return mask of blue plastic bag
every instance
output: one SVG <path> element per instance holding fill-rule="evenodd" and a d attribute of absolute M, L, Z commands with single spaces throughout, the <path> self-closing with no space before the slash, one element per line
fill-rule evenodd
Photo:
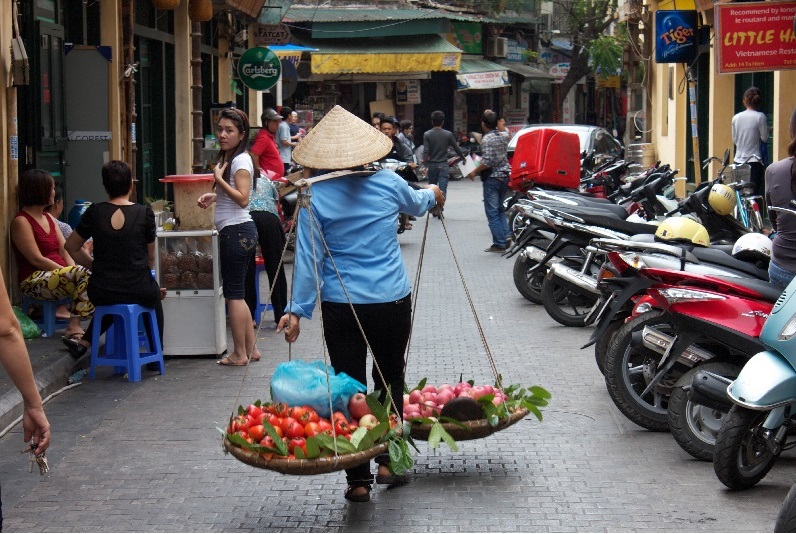
<path fill-rule="evenodd" d="M 349 416 L 348 405 L 351 397 L 358 392 L 366 392 L 366 386 L 344 373 L 335 374 L 331 365 L 328 369 L 329 381 L 329 386 L 327 390 L 327 371 L 323 361 L 319 360 L 308 362 L 300 360 L 294 360 L 281 363 L 275 369 L 271 382 L 271 397 L 274 402 L 280 402 L 293 406 L 300 406 L 307 405 L 316 410 L 321 417 L 329 418 L 331 414 L 329 410 L 329 393 L 331 393 L 333 411 L 340 411 Z"/>

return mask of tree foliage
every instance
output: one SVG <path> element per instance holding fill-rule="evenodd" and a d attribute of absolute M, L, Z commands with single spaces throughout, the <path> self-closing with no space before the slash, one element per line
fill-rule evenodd
<path fill-rule="evenodd" d="M 623 36 L 617 37 L 608 36 L 606 33 L 614 22 L 617 11 L 617 0 L 554 0 L 554 3 L 563 15 L 561 22 L 562 30 L 570 35 L 572 46 L 570 68 L 560 87 L 560 106 L 577 81 L 599 69 L 602 72 L 614 72 L 621 67 Z"/>

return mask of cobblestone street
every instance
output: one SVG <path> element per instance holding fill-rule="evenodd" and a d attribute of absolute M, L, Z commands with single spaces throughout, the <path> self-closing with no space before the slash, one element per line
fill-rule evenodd
<path fill-rule="evenodd" d="M 49 532 L 202 531 L 330 531 L 369 532 L 598 531 L 721 532 L 771 531 L 780 505 L 794 479 L 794 455 L 788 451 L 761 484 L 746 492 L 730 492 L 716 479 L 711 463 L 696 462 L 680 449 L 668 433 L 650 433 L 629 422 L 612 404 L 590 349 L 580 350 L 592 330 L 563 328 L 519 295 L 512 280 L 513 260 L 482 252 L 490 243 L 478 182 L 451 182 L 445 213 L 447 230 L 485 336 L 505 384 L 542 385 L 553 394 L 542 423 L 531 417 L 486 439 L 462 442 L 458 453 L 443 446 L 433 452 L 421 441 L 410 485 L 389 490 L 375 485 L 370 504 L 354 504 L 343 499 L 344 475 L 288 476 L 250 467 L 222 453 L 220 428 L 236 405 L 269 398 L 269 380 L 276 364 L 290 357 L 311 360 L 323 357 L 319 320 L 302 321 L 302 336 L 291 348 L 270 328 L 259 331 L 263 359 L 247 368 L 221 368 L 211 359 L 171 359 L 162 377 L 147 371 L 141 383 L 132 383 L 102 367 L 97 378 L 54 397 L 45 407 L 53 427 L 53 442 L 48 454 L 51 470 L 45 477 L 29 473 L 19 426 L 0 439 L 0 465 L 6 531 Z M 488 384 L 494 379 L 440 220 L 430 219 L 406 382 L 413 386 L 425 376 L 433 384 L 471 379 Z M 412 230 L 398 236 L 412 277 L 416 269 L 426 221 L 417 219 Z"/>

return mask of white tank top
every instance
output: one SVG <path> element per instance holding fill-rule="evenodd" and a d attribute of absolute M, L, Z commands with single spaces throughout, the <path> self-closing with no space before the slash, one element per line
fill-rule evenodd
<path fill-rule="evenodd" d="M 242 208 L 229 197 L 224 190 L 217 188 L 217 193 L 215 213 L 215 224 L 218 231 L 221 231 L 224 227 L 243 223 L 252 220 L 247 207 Z M 243 169 L 248 171 L 253 177 L 253 162 L 251 157 L 247 152 L 243 152 L 234 158 L 231 163 L 230 176 L 230 184 L 234 189 L 235 185 L 235 175 L 238 170 Z"/>

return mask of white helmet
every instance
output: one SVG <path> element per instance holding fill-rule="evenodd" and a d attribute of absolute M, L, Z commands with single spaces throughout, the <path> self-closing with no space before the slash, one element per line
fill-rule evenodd
<path fill-rule="evenodd" d="M 767 263 L 770 260 L 772 247 L 772 242 L 770 238 L 760 233 L 748 233 L 737 240 L 732 249 L 732 255 L 736 258 L 745 261 L 754 262 L 758 262 L 762 261 Z"/>

